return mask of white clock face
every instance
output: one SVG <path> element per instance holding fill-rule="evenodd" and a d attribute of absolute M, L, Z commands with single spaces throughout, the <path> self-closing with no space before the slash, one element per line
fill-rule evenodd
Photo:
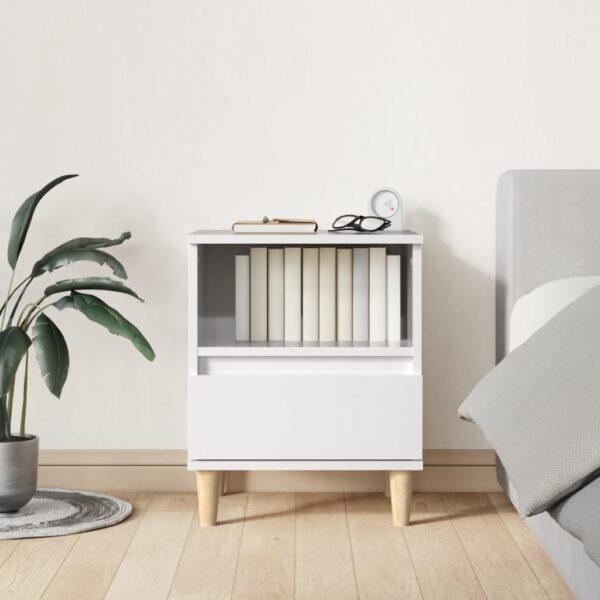
<path fill-rule="evenodd" d="M 371 206 L 373 211 L 377 216 L 385 218 L 390 218 L 398 212 L 400 204 L 400 197 L 397 192 L 388 188 L 377 190 L 374 194 L 371 201 Z"/>

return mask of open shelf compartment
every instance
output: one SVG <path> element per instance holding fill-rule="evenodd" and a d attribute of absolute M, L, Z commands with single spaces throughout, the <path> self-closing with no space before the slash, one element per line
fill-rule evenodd
<path fill-rule="evenodd" d="M 421 284 L 413 278 L 420 273 L 420 265 L 415 274 L 413 267 L 414 247 L 422 244 L 422 236 L 411 232 L 380 235 L 350 236 L 321 233 L 315 236 L 305 236 L 279 235 L 258 237 L 264 243 L 240 243 L 254 241 L 258 236 L 237 235 L 225 232 L 216 232 L 210 235 L 200 232 L 190 235 L 190 248 L 197 271 L 192 279 L 196 292 L 194 302 L 191 306 L 191 322 L 197 325 L 194 354 L 201 359 L 213 357 L 295 357 L 302 358 L 333 357 L 414 358 L 418 369 L 420 362 L 420 341 L 414 342 L 413 330 L 420 331 L 420 315 L 414 315 L 413 306 L 421 301 L 413 293 Z M 240 254 L 249 254 L 251 247 L 283 248 L 288 247 L 305 247 L 310 244 L 301 243 L 300 236 L 303 243 L 307 237 L 317 246 L 333 245 L 338 248 L 369 247 L 385 247 L 388 254 L 398 254 L 402 256 L 401 293 L 401 341 L 388 343 L 323 343 L 239 342 L 235 341 L 235 255 Z"/>

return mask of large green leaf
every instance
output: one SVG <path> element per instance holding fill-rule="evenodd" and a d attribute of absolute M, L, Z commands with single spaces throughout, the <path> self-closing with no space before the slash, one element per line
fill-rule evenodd
<path fill-rule="evenodd" d="M 102 250 L 82 248 L 84 249 L 67 249 L 54 253 L 48 257 L 44 263 L 36 263 L 31 274 L 32 277 L 36 277 L 45 272 L 51 272 L 59 268 L 76 262 L 83 261 L 94 262 L 100 265 L 106 265 L 111 268 L 115 276 L 125 279 L 127 278 L 127 274 L 123 265 L 115 258 Z"/>
<path fill-rule="evenodd" d="M 25 200 L 15 214 L 12 224 L 8 248 L 8 260 L 10 267 L 14 270 L 28 231 L 35 209 L 42 198 L 51 190 L 65 180 L 78 176 L 74 174 L 59 177 L 48 184 Z"/>
<path fill-rule="evenodd" d="M 20 327 L 14 326 L 6 329 L 0 332 L 0 396 L 7 394 L 13 383 L 20 362 L 31 344 L 29 336 Z"/>
<path fill-rule="evenodd" d="M 54 322 L 42 313 L 37 318 L 34 324 L 32 340 L 43 379 L 50 392 L 57 397 L 60 397 L 65 382 L 67 378 L 69 367 L 69 354 L 65 338 Z"/>
<path fill-rule="evenodd" d="M 74 303 L 73 295 L 68 295 L 70 296 L 65 296 L 51 304 L 61 311 L 67 308 L 77 309 Z M 77 292 L 72 292 L 73 294 Z"/>
<path fill-rule="evenodd" d="M 53 304 L 60 310 L 67 308 L 73 308 L 78 310 L 89 319 L 103 326 L 110 332 L 116 335 L 129 339 L 145 358 L 151 361 L 155 359 L 155 354 L 149 343 L 143 335 L 137 328 L 115 309 L 111 307 L 95 296 L 73 292 L 71 296 L 64 297 Z"/>
<path fill-rule="evenodd" d="M 113 291 L 130 295 L 138 299 L 143 302 L 143 300 L 132 290 L 120 282 L 109 278 L 97 277 L 86 277 L 60 281 L 46 288 L 44 292 L 45 296 L 49 296 L 58 293 L 85 289 Z"/>
<path fill-rule="evenodd" d="M 57 255 L 62 256 L 68 251 L 75 250 L 96 250 L 100 248 L 105 248 L 121 244 L 126 240 L 131 238 L 131 232 L 124 232 L 119 237 L 114 239 L 104 238 L 97 238 L 83 237 L 70 240 L 58 246 L 46 254 L 38 261 L 34 265 L 31 276 L 36 277 L 40 275 L 45 271 L 49 271 L 45 267 L 50 262 L 54 260 Z M 115 271 L 115 275 L 122 276 L 118 275 Z"/>

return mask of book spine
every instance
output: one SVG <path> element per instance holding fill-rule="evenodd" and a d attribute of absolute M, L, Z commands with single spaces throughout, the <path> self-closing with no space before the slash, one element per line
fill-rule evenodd
<path fill-rule="evenodd" d="M 284 340 L 284 253 L 283 249 L 268 248 L 268 337 L 269 341 L 280 342 Z"/>
<path fill-rule="evenodd" d="M 249 341 L 250 337 L 250 257 L 247 255 L 236 255 L 235 260 L 235 337 L 236 341 L 245 342 Z"/>
<path fill-rule="evenodd" d="M 285 320 L 284 329 L 286 342 L 300 342 L 302 338 L 301 323 L 302 272 L 302 261 L 301 248 L 285 248 Z"/>
<path fill-rule="evenodd" d="M 319 342 L 319 252 L 318 248 L 303 248 L 302 253 L 303 257 L 302 274 L 302 338 L 304 342 Z"/>
<path fill-rule="evenodd" d="M 323 247 L 319 249 L 319 342 L 335 342 L 336 338 L 336 249 L 331 247 Z"/>
<path fill-rule="evenodd" d="M 261 223 L 252 224 L 244 223 L 234 223 L 232 229 L 234 233 L 258 233 L 262 234 L 271 233 L 275 233 L 279 234 L 284 233 L 316 233 L 315 224 L 297 224 L 291 223 L 279 224 L 269 223 L 265 224 Z"/>
<path fill-rule="evenodd" d="M 387 279 L 386 283 L 387 291 L 387 342 L 401 342 L 401 255 L 387 255 Z"/>
<path fill-rule="evenodd" d="M 352 279 L 353 291 L 352 305 L 353 319 L 352 334 L 353 332 L 353 341 L 359 343 L 367 343 L 369 340 L 369 248 L 353 248 L 353 275 Z"/>
<path fill-rule="evenodd" d="M 385 248 L 369 248 L 369 339 L 371 343 L 378 343 L 385 342 L 387 333 L 386 318 L 386 252 Z"/>
<path fill-rule="evenodd" d="M 267 248 L 250 248 L 250 339 L 254 342 L 263 342 L 267 341 Z"/>
<path fill-rule="evenodd" d="M 337 249 L 337 340 L 341 342 L 352 342 L 353 338 L 352 331 L 353 320 L 352 305 L 352 249 Z"/>

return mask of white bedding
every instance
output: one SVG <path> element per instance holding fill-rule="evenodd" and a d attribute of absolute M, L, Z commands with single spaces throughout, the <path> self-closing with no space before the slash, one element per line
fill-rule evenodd
<path fill-rule="evenodd" d="M 517 348 L 561 310 L 593 287 L 600 284 L 600 276 L 588 276 L 554 280 L 538 287 L 529 293 L 521 297 L 515 304 L 511 313 L 509 339 L 509 352 Z"/>

